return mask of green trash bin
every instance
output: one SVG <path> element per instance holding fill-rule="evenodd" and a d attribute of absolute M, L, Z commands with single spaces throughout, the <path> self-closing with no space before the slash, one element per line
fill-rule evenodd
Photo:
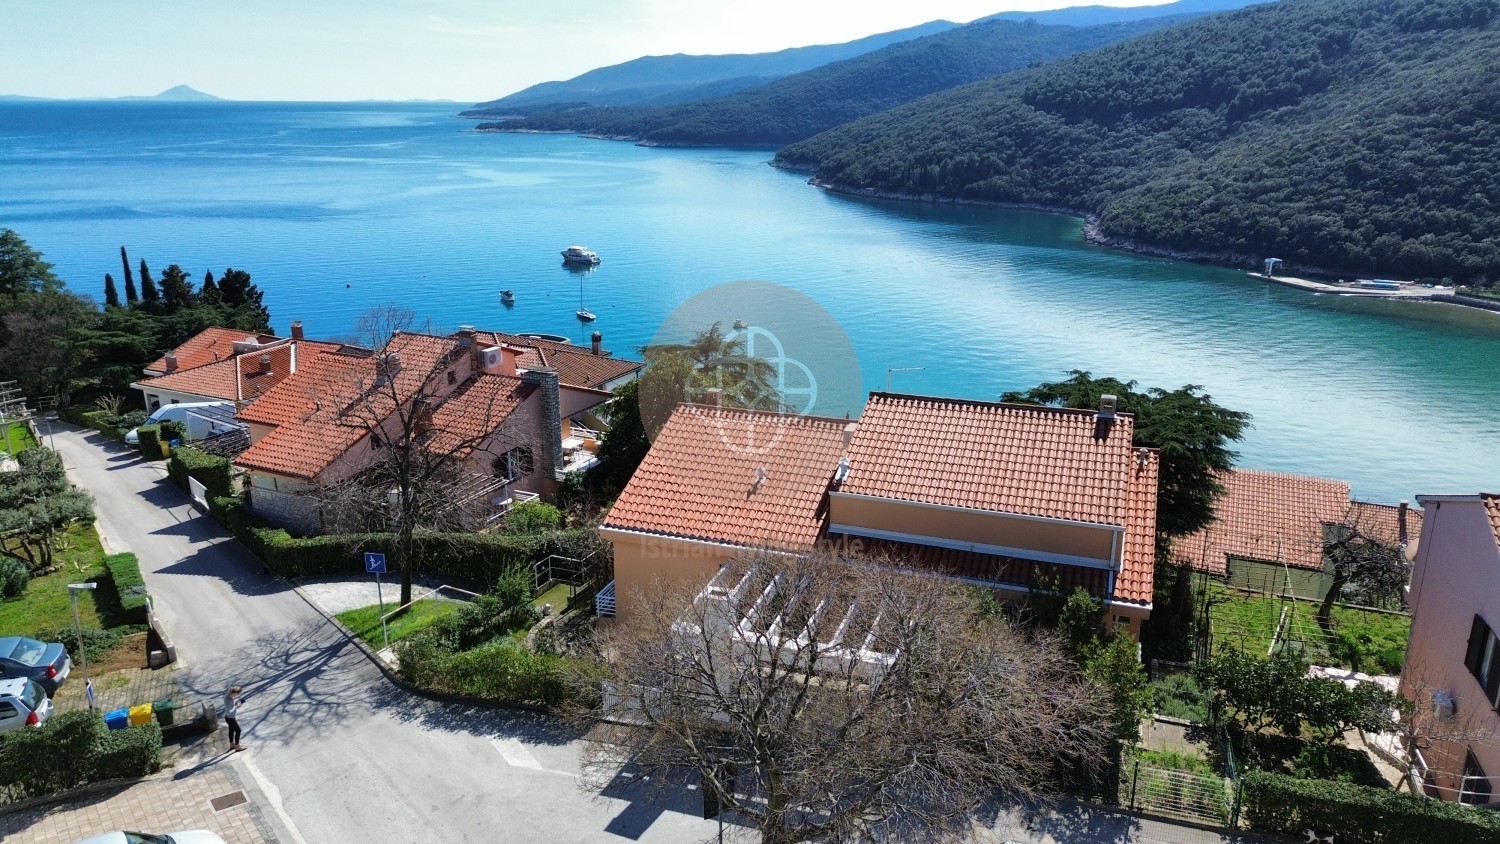
<path fill-rule="evenodd" d="M 173 725 L 175 703 L 170 699 L 153 702 L 153 710 L 159 725 L 164 727 Z"/>

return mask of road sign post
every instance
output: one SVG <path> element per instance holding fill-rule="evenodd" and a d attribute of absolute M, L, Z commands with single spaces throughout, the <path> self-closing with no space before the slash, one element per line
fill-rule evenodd
<path fill-rule="evenodd" d="M 385 554 L 367 551 L 364 555 L 364 560 L 367 573 L 375 574 L 377 585 L 377 595 L 379 603 L 384 647 L 389 648 L 389 639 L 386 624 L 383 596 L 383 589 L 380 575 L 386 572 Z"/>

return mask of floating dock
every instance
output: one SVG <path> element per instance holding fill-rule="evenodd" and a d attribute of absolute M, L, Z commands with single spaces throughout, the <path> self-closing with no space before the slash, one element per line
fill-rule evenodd
<path fill-rule="evenodd" d="M 1455 292 L 1453 287 L 1429 286 L 1412 283 L 1399 283 L 1394 286 L 1382 281 L 1379 286 L 1362 286 L 1356 283 L 1328 283 L 1287 276 L 1273 275 L 1257 272 L 1248 272 L 1249 277 L 1272 283 L 1316 293 L 1349 296 L 1414 300 L 1424 300 L 1439 296 L 1452 296 Z"/>

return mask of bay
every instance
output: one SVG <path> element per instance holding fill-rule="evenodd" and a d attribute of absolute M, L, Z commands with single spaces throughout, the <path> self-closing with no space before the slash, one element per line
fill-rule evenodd
<path fill-rule="evenodd" d="M 1346 478 L 1361 497 L 1390 501 L 1418 494 L 1500 489 L 1500 316 L 1460 308 L 1318 296 L 1254 282 L 1240 271 L 1132 255 L 1088 244 L 1075 218 L 1024 211 L 869 201 L 827 194 L 767 165 L 766 151 L 653 149 L 568 136 L 477 133 L 447 105 L 404 104 L 24 102 L 0 104 L 0 226 L 16 229 L 75 290 L 100 298 L 106 271 L 121 281 L 120 246 L 159 271 L 177 262 L 199 280 L 205 270 L 247 269 L 264 292 L 278 331 L 299 318 L 313 337 L 348 335 L 359 312 L 392 301 L 409 306 L 443 330 L 467 323 L 500 330 L 557 332 L 584 344 L 595 329 L 617 353 L 630 355 L 685 299 L 718 283 L 751 278 L 785 285 L 811 297 L 835 316 L 858 356 L 863 388 L 985 399 L 1082 369 L 1164 387 L 1199 383 L 1223 404 L 1254 413 L 1254 426 L 1240 448 L 1242 465 Z M 583 276 L 562 268 L 557 251 L 573 242 L 590 245 L 604 260 Z M 574 317 L 581 291 L 598 322 L 584 326 Z M 499 290 L 515 290 L 516 306 L 502 307 Z"/>

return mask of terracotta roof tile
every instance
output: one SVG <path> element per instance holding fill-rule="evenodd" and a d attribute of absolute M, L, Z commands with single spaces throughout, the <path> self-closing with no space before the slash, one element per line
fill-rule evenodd
<path fill-rule="evenodd" d="M 469 379 L 444 398 L 432 415 L 429 429 L 434 435 L 434 448 L 443 451 L 458 449 L 471 450 L 478 440 L 493 431 L 537 389 L 535 385 L 527 384 L 517 377 L 481 373 Z"/>
<path fill-rule="evenodd" d="M 849 456 L 853 467 L 841 490 L 849 493 L 993 511 L 1115 525 L 1126 524 L 1132 454 L 1133 416 L 1121 413 L 1111 422 L 1101 422 L 1093 411 L 873 393 L 864 409 Z"/>
<path fill-rule="evenodd" d="M 769 415 L 683 404 L 672 413 L 645 458 L 604 520 L 604 527 L 736 544 L 794 549 L 810 548 L 822 533 L 826 519 L 826 491 L 843 450 L 842 433 L 848 420 Z M 776 437 L 776 444 L 762 452 L 737 445 L 753 441 L 764 444 Z M 766 481 L 756 484 L 757 472 L 764 467 Z"/>
<path fill-rule="evenodd" d="M 1146 459 L 1140 459 L 1141 451 L 1132 462 L 1127 495 L 1127 513 L 1120 569 L 1114 584 L 1114 600 L 1141 605 L 1152 604 L 1154 589 L 1156 526 L 1160 464 L 1159 451 L 1145 451 Z"/>
<path fill-rule="evenodd" d="M 1488 515 L 1491 527 L 1497 546 L 1500 547 L 1500 495 L 1494 494 L 1480 494 Z"/>
<path fill-rule="evenodd" d="M 174 371 L 139 383 L 147 389 L 160 389 L 206 397 L 248 403 L 259 397 L 291 373 L 294 345 L 299 358 L 338 348 L 335 344 L 312 341 L 294 341 L 256 352 L 238 355 L 192 368 Z M 262 357 L 269 359 L 269 371 L 263 366 Z"/>
<path fill-rule="evenodd" d="M 598 389 L 612 381 L 636 372 L 644 366 L 642 362 L 613 357 L 610 352 L 604 351 L 599 355 L 594 355 L 591 350 L 570 344 L 490 331 L 481 331 L 476 333 L 476 342 L 510 346 L 524 351 L 518 358 L 518 365 L 525 369 L 550 368 L 558 372 L 560 381 L 564 384 Z"/>
<path fill-rule="evenodd" d="M 282 339 L 271 335 L 242 330 L 217 327 L 209 327 L 170 351 L 176 354 L 178 370 L 189 369 L 229 358 L 234 355 L 233 343 L 250 339 L 262 344 L 277 342 Z M 146 371 L 152 373 L 166 373 L 166 359 L 164 355 L 146 367 Z"/>
<path fill-rule="evenodd" d="M 1400 527 L 1400 506 L 1359 501 L 1353 501 L 1352 506 L 1352 515 L 1355 525 L 1372 537 L 1391 545 L 1399 544 L 1404 541 L 1410 546 L 1414 545 L 1420 537 L 1423 523 L 1423 510 L 1416 507 L 1408 507 L 1404 535 Z"/>

